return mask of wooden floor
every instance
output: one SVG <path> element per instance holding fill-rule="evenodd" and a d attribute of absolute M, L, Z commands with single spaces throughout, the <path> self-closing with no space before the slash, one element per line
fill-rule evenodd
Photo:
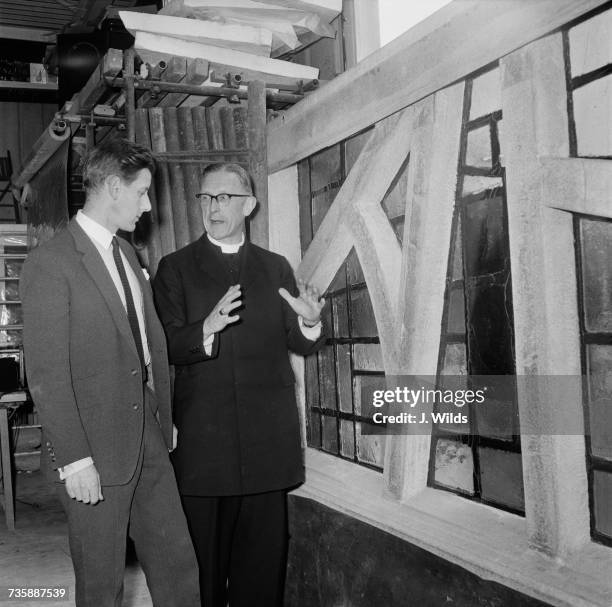
<path fill-rule="evenodd" d="M 8 533 L 3 511 L 0 507 L 0 588 L 6 586 L 69 586 L 70 600 L 61 602 L 46 601 L 42 602 L 4 601 L 5 596 L 0 596 L 0 602 L 3 607 L 26 605 L 52 607 L 67 607 L 74 604 L 74 576 L 68 547 L 66 517 L 52 489 L 40 472 L 19 472 L 16 476 L 16 533 Z M 152 603 L 141 568 L 132 558 L 126 569 L 123 607 L 151 607 Z"/>

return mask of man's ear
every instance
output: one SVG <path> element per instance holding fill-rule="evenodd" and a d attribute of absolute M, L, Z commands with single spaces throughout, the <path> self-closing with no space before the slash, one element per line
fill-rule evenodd
<path fill-rule="evenodd" d="M 255 196 L 250 196 L 245 199 L 243 206 L 243 213 L 246 218 L 252 213 L 255 208 L 257 204 L 257 200 Z"/>
<path fill-rule="evenodd" d="M 115 175 L 108 175 L 105 179 L 105 186 L 109 194 L 112 198 L 116 200 L 119 196 L 121 191 L 121 180 L 119 176 Z"/>

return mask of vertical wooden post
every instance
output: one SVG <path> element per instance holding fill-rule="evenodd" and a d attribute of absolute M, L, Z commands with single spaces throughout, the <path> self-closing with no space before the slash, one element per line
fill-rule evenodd
<path fill-rule="evenodd" d="M 254 182 L 255 192 L 258 202 L 258 207 L 255 214 L 250 223 L 250 238 L 253 243 L 267 248 L 269 243 L 268 181 L 267 160 L 266 115 L 266 90 L 265 83 L 261 81 L 252 81 L 248 87 L 248 141 L 250 153 L 249 158 L 249 169 Z"/>
<path fill-rule="evenodd" d="M 566 158 L 569 154 L 567 94 L 561 33 L 557 33 L 539 40 L 501 59 L 504 149 L 507 175 L 508 219 L 512 273 L 512 290 L 517 376 L 526 376 L 517 385 L 525 495 L 525 515 L 529 541 L 532 546 L 551 555 L 562 557 L 581 547 L 589 541 L 588 485 L 585 461 L 585 440 L 582 432 L 559 436 L 558 423 L 551 423 L 553 418 L 575 420 L 578 428 L 584 418 L 580 381 L 569 382 L 563 393 L 554 389 L 553 377 L 566 375 L 578 379 L 581 375 L 579 323 L 576 293 L 577 284 L 572 215 L 546 206 L 554 203 L 543 177 L 539 157 L 546 156 Z"/>
<path fill-rule="evenodd" d="M 127 131 L 127 140 L 134 142 L 135 140 L 135 100 L 134 77 L 134 62 L 135 52 L 133 47 L 131 47 L 125 51 L 123 56 L 124 60 L 123 68 L 124 76 L 126 83 L 126 109 Z"/>
<path fill-rule="evenodd" d="M 4 490 L 4 504 L 7 527 L 9 531 L 15 531 L 15 506 L 13 484 L 13 473 L 10 443 L 11 438 L 10 433 L 8 417 L 8 411 L 6 407 L 0 406 L 0 442 L 2 469 L 2 474 Z"/>
<path fill-rule="evenodd" d="M 385 369 L 389 375 L 413 375 L 436 376 L 444 298 L 459 153 L 464 87 L 462 82 L 442 90 L 421 102 L 423 111 L 411 136 L 412 140 L 410 151 L 400 290 L 399 321 L 396 325 L 399 355 L 395 361 L 385 356 Z M 431 436 L 421 430 L 404 435 L 388 435 L 386 441 L 384 473 L 386 492 L 401 500 L 405 500 L 421 492 L 427 485 L 427 481 Z"/>

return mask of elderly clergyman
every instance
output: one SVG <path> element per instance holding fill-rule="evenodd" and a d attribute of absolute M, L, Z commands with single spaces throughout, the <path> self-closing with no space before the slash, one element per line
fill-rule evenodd
<path fill-rule="evenodd" d="M 304 480 L 299 420 L 289 350 L 307 356 L 322 345 L 320 314 L 323 305 L 315 288 L 299 283 L 299 291 L 287 260 L 245 240 L 245 220 L 257 206 L 250 177 L 240 165 L 223 163 L 208 166 L 203 173 L 198 196 L 206 232 L 199 240 L 162 259 L 153 285 L 159 313 L 167 335 L 171 362 L 175 364 L 175 421 L 178 428 L 178 445 L 173 457 L 180 492 L 199 561 L 202 604 L 208 607 L 266 607 L 281 605 L 286 562 L 287 540 L 286 491 Z"/>
<path fill-rule="evenodd" d="M 138 145 L 119 140 L 92 149 L 82 171 L 87 203 L 67 227 L 30 254 L 24 266 L 21 291 L 24 314 L 24 345 L 29 388 L 42 420 L 44 466 L 54 479 L 68 519 L 70 549 L 76 576 L 76 607 L 117 607 L 121 605 L 127 533 L 133 539 L 155 607 L 194 607 L 199 604 L 197 565 L 168 454 L 173 438 L 170 404 L 170 381 L 164 333 L 154 308 L 152 293 L 130 244 L 115 235 L 118 230 L 133 231 L 140 216 L 151 209 L 148 194 L 154 168 L 152 153 Z"/>

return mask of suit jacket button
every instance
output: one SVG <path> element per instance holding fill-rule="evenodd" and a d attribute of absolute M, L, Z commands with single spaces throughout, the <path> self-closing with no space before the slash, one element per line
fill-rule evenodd
<path fill-rule="evenodd" d="M 132 369 L 131 371 L 131 375 L 135 376 L 135 374 L 136 376 L 138 372 L 137 369 Z"/>
<path fill-rule="evenodd" d="M 138 404 L 133 404 L 132 407 L 134 410 L 138 410 L 139 406 L 138 408 Z"/>

